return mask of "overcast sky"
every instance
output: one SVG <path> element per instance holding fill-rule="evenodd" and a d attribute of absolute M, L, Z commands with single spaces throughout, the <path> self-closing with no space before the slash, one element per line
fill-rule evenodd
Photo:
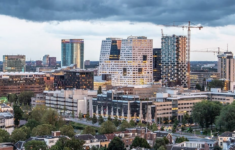
<path fill-rule="evenodd" d="M 51 56 L 56 56 L 60 61 L 61 53 L 61 39 L 83 38 L 85 42 L 85 59 L 95 60 L 99 60 L 99 54 L 101 46 L 101 41 L 107 37 L 116 37 L 125 38 L 131 35 L 137 35 L 146 36 L 150 39 L 154 40 L 154 47 L 161 47 L 161 28 L 165 34 L 170 35 L 174 34 L 179 35 L 187 35 L 187 29 L 172 27 L 165 27 L 161 25 L 182 24 L 186 24 L 190 20 L 194 26 L 202 25 L 204 29 L 200 30 L 196 28 L 191 30 L 191 50 L 204 50 L 208 48 L 215 50 L 219 47 L 225 50 L 228 43 L 228 50 L 235 52 L 235 0 L 189 0 L 160 0 L 0 0 L 0 60 L 2 60 L 2 55 L 7 54 L 25 54 L 27 60 L 37 60 L 42 59 L 43 55 L 48 54 Z M 216 54 L 211 53 L 191 53 L 191 60 L 217 60 Z"/>

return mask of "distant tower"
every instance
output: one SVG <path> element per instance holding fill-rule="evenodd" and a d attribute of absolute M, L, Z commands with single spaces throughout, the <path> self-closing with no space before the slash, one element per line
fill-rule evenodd
<path fill-rule="evenodd" d="M 26 59 L 25 55 L 3 55 L 3 72 L 25 72 L 26 70 L 26 65 L 25 61 Z"/>
<path fill-rule="evenodd" d="M 68 66 L 72 64 L 76 64 L 78 68 L 84 69 L 84 40 L 82 39 L 62 39 L 61 44 L 61 66 Z"/>
<path fill-rule="evenodd" d="M 48 55 L 44 55 L 43 58 L 43 63 L 42 61 L 43 66 L 49 66 L 49 55 L 47 54 Z"/>

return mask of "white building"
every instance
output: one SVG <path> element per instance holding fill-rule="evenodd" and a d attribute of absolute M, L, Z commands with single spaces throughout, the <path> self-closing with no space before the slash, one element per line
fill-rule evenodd
<path fill-rule="evenodd" d="M 153 40 L 143 36 L 130 36 L 126 39 L 114 38 L 106 38 L 106 40 L 103 40 L 102 43 L 100 55 L 99 75 L 111 75 L 111 84 L 115 86 L 138 85 L 142 85 L 154 82 L 153 81 L 153 75 L 152 77 L 153 71 Z"/>
<path fill-rule="evenodd" d="M 43 92 L 47 95 L 46 96 L 45 102 L 47 107 L 50 107 L 56 109 L 60 112 L 64 112 L 64 108 L 66 108 L 66 113 L 69 114 L 71 114 L 73 110 L 76 117 L 79 114 L 80 110 L 82 114 L 87 114 L 88 110 L 89 112 L 89 114 L 92 115 L 92 98 L 97 95 L 97 91 L 91 90 L 74 89 L 72 90 L 51 91 L 45 91 Z"/>
<path fill-rule="evenodd" d="M 2 112 L 1 111 L 0 116 L 2 119 L 4 117 L 4 126 L 6 127 L 10 127 L 14 126 L 14 119 L 13 115 L 9 112 Z M 2 122 L 3 122 L 3 120 L 1 121 Z M 3 124 L 1 125 L 2 127 Z"/>

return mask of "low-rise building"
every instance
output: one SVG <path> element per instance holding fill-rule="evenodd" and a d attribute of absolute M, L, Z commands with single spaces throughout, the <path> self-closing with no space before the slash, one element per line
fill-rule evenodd
<path fill-rule="evenodd" d="M 0 116 L 0 128 L 5 128 L 5 117 L 4 116 Z"/>
<path fill-rule="evenodd" d="M 12 114 L 13 110 L 12 107 L 11 107 L 4 103 L 3 103 L 1 104 L 0 105 L 0 112 L 11 112 Z"/>
<path fill-rule="evenodd" d="M 32 107 L 35 107 L 37 105 L 45 105 L 45 94 L 36 94 L 35 97 L 31 97 L 31 103 Z"/>
<path fill-rule="evenodd" d="M 176 150 L 174 149 L 178 150 L 177 147 L 180 148 L 184 148 L 184 150 L 188 149 L 192 150 L 190 149 L 203 150 L 213 150 L 214 147 L 218 145 L 218 142 L 217 141 L 209 140 L 203 140 L 199 141 L 187 141 L 177 144 L 173 145 L 173 149 Z"/>
<path fill-rule="evenodd" d="M 105 135 L 96 135 L 94 136 L 100 143 L 100 147 L 104 147 L 107 148 L 110 142 Z"/>
<path fill-rule="evenodd" d="M 0 115 L 2 117 L 4 117 L 5 127 L 13 127 L 14 125 L 14 116 L 9 112 L 1 112 Z"/>
<path fill-rule="evenodd" d="M 218 136 L 218 143 L 221 148 L 223 148 L 223 150 L 228 149 L 229 149 L 230 145 L 234 145 L 235 143 L 235 132 L 227 132 L 229 131 L 225 132 Z"/>
<path fill-rule="evenodd" d="M 45 102 L 47 107 L 50 107 L 59 111 L 60 112 L 68 114 L 72 114 L 73 111 L 75 113 L 73 114 L 77 117 L 80 111 L 83 114 L 87 114 L 88 111 L 91 116 L 92 116 L 93 113 L 92 108 L 92 98 L 97 96 L 97 91 L 91 90 L 73 89 L 71 90 L 66 90 L 48 91 L 44 91 L 45 95 Z"/>
<path fill-rule="evenodd" d="M 76 137 L 77 139 L 85 141 L 84 145 L 82 146 L 86 149 L 91 149 L 93 147 L 99 148 L 100 147 L 100 143 L 98 139 L 96 139 L 93 135 L 89 134 L 85 134 L 81 135 L 75 135 L 75 139 Z"/>

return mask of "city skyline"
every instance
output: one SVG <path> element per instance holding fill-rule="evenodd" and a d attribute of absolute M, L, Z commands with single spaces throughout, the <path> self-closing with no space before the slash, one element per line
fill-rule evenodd
<path fill-rule="evenodd" d="M 235 37 L 235 22 L 231 19 L 234 15 L 233 10 L 235 3 L 229 0 L 225 2 L 215 1 L 205 2 L 201 0 L 190 3 L 179 3 L 178 8 L 174 8 L 174 1 L 164 2 L 165 1 L 157 2 L 151 0 L 147 3 L 143 2 L 115 2 L 115 6 L 120 7 L 120 11 L 108 1 L 102 6 L 96 2 L 89 2 L 88 7 L 96 6 L 100 12 L 95 12 L 92 9 L 90 14 L 84 8 L 80 7 L 71 11 L 70 9 L 76 1 L 71 1 L 64 6 L 64 1 L 53 1 L 50 3 L 46 1 L 42 1 L 38 3 L 24 1 L 22 4 L 10 3 L 7 1 L 0 1 L 0 7 L 1 31 L 0 40 L 1 50 L 0 55 L 12 55 L 21 54 L 26 55 L 26 60 L 42 60 L 43 55 L 48 54 L 57 57 L 59 61 L 61 57 L 60 52 L 60 43 L 61 39 L 84 39 L 86 42 L 84 46 L 84 60 L 99 60 L 99 55 L 101 47 L 101 42 L 108 37 L 115 37 L 124 38 L 132 35 L 137 36 L 146 36 L 153 40 L 153 48 L 161 48 L 161 29 L 163 29 L 163 33 L 169 35 L 175 34 L 178 35 L 187 35 L 187 29 L 183 30 L 175 27 L 170 28 L 164 27 L 162 25 L 187 23 L 187 21 L 191 21 L 195 25 L 203 25 L 203 30 L 192 29 L 191 42 L 191 50 L 195 50 L 220 47 L 222 49 L 227 49 L 227 43 L 229 51 L 235 52 L 235 43 L 233 42 Z M 217 60 L 217 56 L 212 53 L 191 53 L 191 61 L 200 60 Z M 19 14 L 22 8 L 29 8 L 33 8 L 37 7 L 40 9 L 32 9 L 32 12 L 28 11 Z M 8 7 L 15 7 L 15 12 L 5 9 Z M 52 15 L 42 15 L 51 9 Z M 143 11 L 137 11 L 140 6 L 143 7 Z M 58 15 L 61 13 L 57 10 L 63 11 L 64 15 Z M 121 12 L 125 7 L 128 11 Z M 84 16 L 82 16 L 80 11 L 84 11 Z M 145 11 L 148 7 L 151 11 Z M 112 7 L 115 11 L 110 11 Z M 86 5 L 83 2 L 81 6 Z M 67 15 L 71 12 L 71 16 Z M 131 11 L 136 12 L 131 14 Z M 51 4 L 55 5 L 54 8 Z M 175 11 L 179 13 L 174 13 Z M 13 44 L 8 44 L 10 42 Z"/>

